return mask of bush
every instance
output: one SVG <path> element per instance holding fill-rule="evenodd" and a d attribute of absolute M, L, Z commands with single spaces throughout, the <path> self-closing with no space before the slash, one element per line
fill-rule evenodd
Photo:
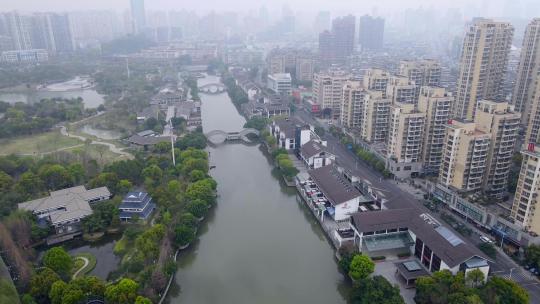
<path fill-rule="evenodd" d="M 409 252 L 405 252 L 401 253 L 398 253 L 397 256 L 399 258 L 410 257 L 411 255 L 411 253 Z"/>
<path fill-rule="evenodd" d="M 191 227 L 185 225 L 181 225 L 175 229 L 175 242 L 177 246 L 182 247 L 187 245 L 191 243 L 195 238 L 195 229 Z"/>

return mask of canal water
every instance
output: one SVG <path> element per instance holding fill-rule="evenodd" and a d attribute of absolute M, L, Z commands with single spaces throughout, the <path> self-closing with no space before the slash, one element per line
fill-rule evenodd
<path fill-rule="evenodd" d="M 343 277 L 337 270 L 333 249 L 307 208 L 297 202 L 295 190 L 282 185 L 269 160 L 259 145 L 226 144 L 209 148 L 211 164 L 217 167 L 210 172 L 218 183 L 219 198 L 217 204 L 201 228 L 199 240 L 179 255 L 179 267 L 175 281 L 180 287 L 169 296 L 170 303 L 227 304 L 251 303 L 266 304 L 286 303 L 333 304 L 346 303 L 344 298 L 347 288 Z M 245 121 L 238 113 L 226 93 L 218 95 L 201 94 L 203 127 L 206 132 L 215 129 L 227 131 L 240 131 Z M 215 76 L 199 79 L 199 84 L 211 83 L 219 80 Z"/>

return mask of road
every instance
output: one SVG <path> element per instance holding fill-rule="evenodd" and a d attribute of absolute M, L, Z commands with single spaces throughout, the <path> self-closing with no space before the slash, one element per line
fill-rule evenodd
<path fill-rule="evenodd" d="M 390 209 L 415 208 L 423 213 L 427 213 L 438 219 L 440 222 L 444 222 L 437 214 L 432 212 L 423 205 L 421 201 L 412 193 L 408 191 L 404 191 L 397 181 L 390 179 L 385 179 L 380 173 L 358 158 L 353 152 L 349 150 L 335 137 L 330 132 L 326 132 L 322 139 L 327 141 L 327 145 L 329 149 L 336 157 L 337 163 L 368 183 L 372 188 L 377 190 L 387 202 L 385 206 Z M 531 296 L 531 303 L 540 303 L 540 285 L 537 279 L 533 277 L 499 249 L 494 263 L 490 263 L 492 273 L 500 276 L 510 278 L 510 273 L 512 279 L 528 290 Z M 296 117 L 303 121 L 312 125 L 322 127 L 328 130 L 328 125 L 323 125 L 316 120 L 308 113 L 302 110 L 298 110 L 295 114 Z M 453 231 L 458 235 L 476 246 L 481 242 L 478 229 L 472 224 L 464 223 L 475 232 L 470 236 L 465 236 Z M 456 219 L 461 221 L 461 218 L 454 216 Z M 448 226 L 447 228 L 454 230 Z"/>
<path fill-rule="evenodd" d="M 79 273 L 83 270 L 88 266 L 90 261 L 89 260 L 88 258 L 81 256 L 79 256 L 75 258 L 78 259 L 82 259 L 84 263 L 82 267 L 77 270 L 73 275 L 72 278 L 74 279 L 78 277 Z"/>
<path fill-rule="evenodd" d="M 108 147 L 111 152 L 125 156 L 130 159 L 133 159 L 134 157 L 132 154 L 124 151 L 123 152 L 124 148 L 118 148 L 116 145 L 106 142 L 91 140 L 90 144 L 104 145 Z M 61 126 L 60 131 L 62 135 L 69 137 L 78 139 L 84 142 L 89 138 L 81 136 L 80 136 L 72 134 L 68 134 L 67 129 L 65 126 Z"/>

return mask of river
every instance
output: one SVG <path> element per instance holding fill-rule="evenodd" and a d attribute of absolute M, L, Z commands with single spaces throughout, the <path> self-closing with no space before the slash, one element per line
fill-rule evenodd
<path fill-rule="evenodd" d="M 200 230 L 199 240 L 179 255 L 179 268 L 175 279 L 181 289 L 170 294 L 170 303 L 227 304 L 251 303 L 266 304 L 286 303 L 333 304 L 346 303 L 344 296 L 348 286 L 337 269 L 333 249 L 326 239 L 322 231 L 307 209 L 296 201 L 296 190 L 282 186 L 270 160 L 266 157 L 259 145 L 225 144 L 217 147 L 210 147 L 210 164 L 217 167 L 210 172 L 218 183 L 218 203 Z M 206 132 L 215 129 L 230 131 L 240 131 L 245 121 L 238 113 L 226 94 L 214 95 L 201 94 L 203 127 Z M 198 81 L 204 84 L 218 81 L 216 77 L 208 76 Z"/>
<path fill-rule="evenodd" d="M 4 101 L 10 103 L 20 102 L 29 103 L 35 103 L 48 98 L 66 98 L 68 99 L 82 97 L 85 108 L 96 108 L 100 105 L 104 103 L 104 97 L 96 91 L 92 89 L 78 89 L 80 90 L 62 91 L 44 91 L 12 92 L 0 92 L 0 101 Z"/>

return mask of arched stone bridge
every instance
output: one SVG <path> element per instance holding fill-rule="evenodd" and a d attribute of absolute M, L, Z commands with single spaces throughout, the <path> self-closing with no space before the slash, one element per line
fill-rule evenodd
<path fill-rule="evenodd" d="M 258 136 L 261 134 L 258 130 L 251 128 L 246 128 L 238 132 L 228 132 L 221 130 L 213 130 L 205 134 L 208 141 L 213 144 L 221 144 L 227 141 L 236 141 L 241 140 L 248 143 L 251 142 L 247 136 L 247 135 L 252 134 Z"/>
<path fill-rule="evenodd" d="M 207 94 L 220 94 L 226 91 L 226 87 L 223 84 L 219 83 L 209 83 L 211 84 L 206 84 L 198 87 L 200 93 L 201 92 Z"/>

